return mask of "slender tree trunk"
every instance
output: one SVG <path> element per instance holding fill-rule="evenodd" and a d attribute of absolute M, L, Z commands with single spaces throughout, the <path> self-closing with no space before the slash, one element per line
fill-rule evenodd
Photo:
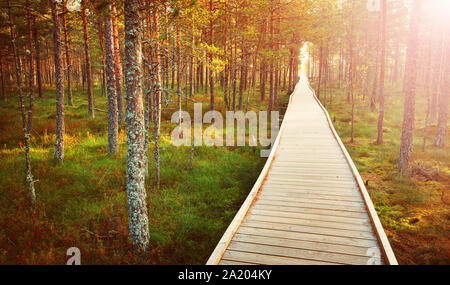
<path fill-rule="evenodd" d="M 426 143 L 428 134 L 429 124 L 429 120 L 431 108 L 431 84 L 430 79 L 432 72 L 432 50 L 433 46 L 431 44 L 427 52 L 427 68 L 426 73 L 425 84 L 427 100 L 427 106 L 425 120 L 424 132 L 422 146 L 422 152 L 425 152 Z"/>
<path fill-rule="evenodd" d="M 150 137 L 149 134 L 149 125 L 153 120 L 153 114 L 152 93 L 153 77 L 152 73 L 153 55 L 153 51 L 151 39 L 152 35 L 151 10 L 147 10 L 145 12 L 146 26 L 143 35 L 145 34 L 144 39 L 148 41 L 147 46 L 147 53 L 144 52 L 145 61 L 143 76 L 146 77 L 146 91 L 144 94 L 144 157 L 145 177 L 148 178 L 148 149 Z"/>
<path fill-rule="evenodd" d="M 65 51 L 66 63 L 67 85 L 67 90 L 68 104 L 69 106 L 73 106 L 72 93 L 72 74 L 71 76 L 72 63 L 70 47 L 69 32 L 67 26 L 67 10 L 65 7 L 65 2 L 67 1 L 63 1 L 63 7 L 64 5 L 63 12 L 63 25 L 64 31 Z"/>
<path fill-rule="evenodd" d="M 32 16 L 30 11 L 31 7 L 30 0 L 27 0 L 26 3 L 27 9 L 27 17 L 28 39 L 29 58 L 28 81 L 28 94 L 29 102 L 28 121 L 28 125 L 31 131 L 32 123 L 32 119 L 34 100 L 35 77 L 34 62 L 34 55 L 33 32 L 33 21 L 34 17 Z"/>
<path fill-rule="evenodd" d="M 379 76 L 380 76 L 379 66 L 380 56 L 380 45 L 384 45 L 383 44 L 379 42 L 383 40 L 380 36 L 383 32 L 384 31 L 380 31 L 380 21 L 382 26 L 384 25 L 382 17 L 383 17 L 382 13 L 381 12 L 377 23 L 378 29 L 377 27 L 378 34 L 377 32 L 376 49 L 375 69 L 374 73 L 372 91 L 371 89 L 370 104 L 370 109 L 373 113 L 374 112 L 376 108 L 377 94 L 378 88 L 378 84 L 381 80 Z M 385 30 L 385 27 L 381 28 Z M 380 91 L 379 95 L 380 93 L 381 95 L 381 89 Z"/>
<path fill-rule="evenodd" d="M 414 116 L 415 95 L 416 89 L 417 67 L 419 40 L 419 27 L 421 4 L 422 0 L 414 0 L 410 22 L 410 33 L 408 41 L 408 46 L 405 73 L 405 93 L 404 114 L 400 149 L 399 168 L 402 174 L 407 174 L 409 170 L 411 152 L 412 154 L 413 142 Z"/>
<path fill-rule="evenodd" d="M 341 41 L 340 43 L 339 56 L 338 79 L 339 89 L 341 88 L 343 71 L 343 47 Z"/>
<path fill-rule="evenodd" d="M 108 147 L 107 149 L 108 153 L 118 153 L 118 115 L 117 84 L 116 75 L 117 75 L 115 51 L 114 48 L 114 35 L 112 17 L 112 11 L 111 4 L 108 4 L 104 12 L 104 33 L 105 41 L 106 63 L 107 92 L 108 102 Z"/>
<path fill-rule="evenodd" d="M 155 147 L 154 151 L 155 165 L 155 187 L 158 189 L 160 185 L 160 154 L 159 139 L 160 135 L 161 113 L 161 63 L 159 54 L 159 50 L 155 50 L 155 56 L 154 54 L 156 70 L 155 75 L 155 80 L 154 89 L 155 87 L 154 96 L 154 107 L 155 105 L 154 114 L 155 118 L 154 127 L 154 131 Z M 154 9 L 153 14 L 154 31 L 155 39 L 155 43 L 159 37 L 159 22 L 158 18 L 157 9 Z"/>
<path fill-rule="evenodd" d="M 214 10 L 214 0 L 210 0 L 209 5 L 210 12 L 211 14 L 209 32 L 209 45 L 212 46 L 214 45 L 214 19 L 212 14 Z M 210 92 L 210 109 L 213 110 L 215 109 L 214 87 L 214 85 L 213 70 L 211 66 L 209 70 L 209 74 Z M 212 53 L 214 52 L 210 52 L 209 55 L 209 61 L 212 67 L 212 65 L 213 59 L 214 54 Z"/>
<path fill-rule="evenodd" d="M 181 61 L 182 63 L 181 56 L 181 45 L 180 41 L 181 36 L 179 27 L 177 24 L 176 31 L 176 36 L 177 34 L 176 41 L 177 62 L 177 99 L 178 111 L 180 112 L 178 122 L 181 127 L 181 111 L 182 105 L 181 107 L 182 88 L 181 67 Z"/>
<path fill-rule="evenodd" d="M 106 56 L 104 38 L 104 22 L 101 17 L 98 18 L 100 18 L 98 23 L 99 37 L 100 46 L 102 53 L 102 75 L 101 79 L 102 81 L 101 86 L 102 96 L 106 96 L 107 91 L 106 88 L 107 83 L 106 82 Z"/>
<path fill-rule="evenodd" d="M 55 143 L 54 164 L 62 163 L 64 158 L 64 141 L 65 129 L 64 116 L 65 112 L 64 107 L 64 83 L 63 66 L 62 45 L 61 28 L 59 15 L 60 11 L 56 0 L 50 0 L 51 4 L 52 12 L 52 16 L 54 27 L 54 58 L 55 70 L 56 92 L 56 134 Z"/>
<path fill-rule="evenodd" d="M 387 10 L 387 0 L 382 0 L 381 5 L 381 11 L 382 15 L 381 20 L 381 42 L 380 75 L 379 98 L 379 112 L 377 128 L 378 129 L 377 140 L 377 144 L 379 145 L 383 143 L 383 130 L 384 108 L 384 90 L 385 80 L 386 58 L 386 32 Z"/>
<path fill-rule="evenodd" d="M 195 43 L 194 30 L 194 22 L 192 18 L 191 31 L 191 53 L 192 53 L 189 57 L 190 61 L 189 76 L 189 96 L 192 97 L 194 93 L 194 73 L 195 75 L 194 60 Z"/>
<path fill-rule="evenodd" d="M 288 94 L 292 93 L 294 85 L 293 87 L 293 51 L 291 48 L 290 53 L 289 64 L 288 71 L 289 75 L 288 82 Z"/>
<path fill-rule="evenodd" d="M 28 113 L 28 121 L 25 106 L 25 105 L 22 87 L 22 69 L 19 56 L 18 49 L 16 43 L 16 33 L 14 21 L 11 10 L 10 0 L 7 1 L 8 9 L 8 14 L 10 30 L 11 38 L 11 44 L 13 49 L 14 59 L 15 72 L 17 84 L 17 89 L 19 97 L 19 101 L 20 105 L 22 122 L 22 128 L 24 135 L 25 157 L 25 163 L 26 169 L 25 173 L 28 186 L 30 194 L 30 204 L 33 211 L 35 207 L 36 196 L 35 195 L 34 180 L 31 169 L 30 146 L 30 141 L 31 121 L 32 111 L 31 104 Z M 32 97 L 30 97 L 30 101 L 32 101 Z"/>
<path fill-rule="evenodd" d="M 142 89 L 141 83 L 142 79 L 142 29 L 141 25 L 142 21 L 141 9 L 139 0 L 127 0 L 124 7 L 125 19 L 125 49 L 126 63 L 125 67 L 126 87 L 126 101 L 127 149 L 127 194 L 129 210 L 129 223 L 130 235 L 134 248 L 139 251 L 145 251 L 149 245 L 149 232 L 145 183 L 144 146 L 144 115 Z"/>
<path fill-rule="evenodd" d="M 269 98 L 268 111 L 272 111 L 273 107 L 274 95 L 274 65 L 273 61 L 274 61 L 273 57 L 269 58 L 270 62 L 269 69 Z M 274 15 L 273 0 L 271 0 L 271 10 L 269 26 L 270 38 L 270 49 L 273 50 L 274 46 L 274 40 L 273 17 Z"/>
<path fill-rule="evenodd" d="M 349 53 L 350 61 L 349 74 L 350 86 L 351 108 L 351 142 L 354 142 L 354 110 L 355 106 L 354 89 L 354 69 L 353 48 L 353 43 L 354 21 L 354 16 L 355 0 L 352 0 L 352 8 L 351 23 L 349 41 Z"/>
<path fill-rule="evenodd" d="M 120 52 L 120 45 L 118 27 L 117 21 L 116 0 L 112 1 L 112 2 L 112 15 L 111 13 L 113 28 L 114 51 L 115 61 L 114 65 L 115 71 L 115 75 L 116 85 L 115 89 L 117 94 L 117 98 L 118 118 L 119 122 L 124 122 L 124 107 L 122 91 L 122 68 Z"/>
<path fill-rule="evenodd" d="M 93 86 L 92 77 L 91 65 L 90 50 L 90 45 L 88 31 L 87 10 L 87 0 L 83 0 L 82 5 L 82 11 L 83 31 L 84 35 L 85 57 L 85 61 L 86 77 L 88 96 L 88 112 L 89 116 L 93 118 L 95 117 L 94 110 Z"/>
<path fill-rule="evenodd" d="M 229 62 L 227 61 L 228 57 L 228 27 L 229 21 L 228 14 L 227 14 L 225 16 L 224 26 L 225 24 L 224 31 L 224 59 L 226 63 L 224 69 L 223 83 L 224 95 L 224 101 L 226 110 L 230 110 L 229 95 L 228 97 L 229 90 L 228 86 L 229 74 Z M 224 9 L 226 13 L 228 12 L 227 6 L 227 2 L 225 1 L 224 5 L 225 5 Z"/>
<path fill-rule="evenodd" d="M 441 87 L 441 91 L 439 103 L 439 109 L 438 122 L 436 132 L 436 136 L 434 145 L 443 149 L 446 145 L 447 127 L 449 107 L 450 79 L 450 24 L 447 18 L 446 33 L 446 38 L 444 46 L 444 59 L 443 66 L 444 68 L 442 76 Z"/>
<path fill-rule="evenodd" d="M 239 88 L 238 109 L 241 110 L 242 110 L 243 106 L 243 97 L 245 81 L 245 64 L 246 66 L 244 50 L 243 42 L 244 44 L 244 39 L 242 36 L 241 45 L 241 57 L 240 76 Z"/>
<path fill-rule="evenodd" d="M 433 60 L 433 68 L 432 91 L 431 103 L 430 118 L 430 122 L 432 125 L 435 121 L 436 123 L 438 104 L 438 100 L 440 92 L 441 80 L 441 76 L 443 65 L 444 58 L 443 57 L 443 40 L 444 36 L 442 27 L 438 27 L 437 30 L 435 47 L 435 52 Z"/>
<path fill-rule="evenodd" d="M 319 64 L 319 74 L 318 83 L 317 96 L 320 101 L 321 87 L 322 80 L 323 64 L 323 49 L 322 45 L 320 45 L 320 49 Z"/>

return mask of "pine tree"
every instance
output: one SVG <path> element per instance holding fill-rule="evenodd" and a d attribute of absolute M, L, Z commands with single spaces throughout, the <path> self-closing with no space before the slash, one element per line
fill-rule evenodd
<path fill-rule="evenodd" d="M 130 235 L 134 248 L 139 251 L 145 251 L 149 245 L 149 233 L 146 196 L 145 184 L 144 145 L 144 112 L 142 88 L 141 84 L 143 72 L 142 67 L 142 8 L 139 0 L 126 0 L 124 9 L 125 13 L 125 57 L 126 107 L 127 143 L 127 195 L 129 210 L 129 223 Z"/>

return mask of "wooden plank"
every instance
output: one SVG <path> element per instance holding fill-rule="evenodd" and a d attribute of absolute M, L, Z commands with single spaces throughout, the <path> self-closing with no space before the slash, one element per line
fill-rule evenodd
<path fill-rule="evenodd" d="M 293 172 L 309 174 L 327 174 L 332 173 L 336 175 L 344 175 L 342 174 L 353 176 L 350 170 L 351 169 L 346 168 L 338 169 L 335 168 L 331 169 L 322 168 L 318 166 L 319 167 L 311 168 L 306 167 L 286 166 L 281 166 L 284 165 L 278 162 L 274 162 L 273 166 L 272 164 L 272 170 L 281 172 L 283 171 L 287 173 L 289 172 Z"/>
<path fill-rule="evenodd" d="M 269 205 L 262 203 L 257 203 L 251 208 L 262 209 L 284 212 L 303 213 L 322 215 L 329 216 L 341 217 L 362 218 L 367 218 L 367 213 L 354 212 L 348 211 L 326 210 L 322 209 L 301 207 L 293 207 L 274 205 Z"/>
<path fill-rule="evenodd" d="M 299 232 L 294 232 L 272 229 L 260 228 L 248 227 L 243 224 L 239 229 L 237 233 L 270 237 L 290 239 L 304 241 L 316 242 L 333 244 L 344 245 L 369 248 L 378 246 L 377 241 L 373 240 L 334 236 Z"/>
<path fill-rule="evenodd" d="M 282 223 L 264 222 L 251 220 L 247 220 L 241 225 L 244 226 L 258 228 L 272 229 L 293 232 L 297 232 L 314 234 L 341 237 L 345 237 L 357 239 L 377 240 L 375 236 L 371 233 L 365 232 L 355 231 L 336 229 L 322 228 L 310 226 L 297 225 L 281 224 Z"/>
<path fill-rule="evenodd" d="M 219 261 L 219 265 L 259 265 L 255 263 L 244 262 L 240 261 L 236 261 L 224 259 L 221 259 L 220 263 Z"/>
<path fill-rule="evenodd" d="M 291 248 L 295 248 L 327 252 L 370 257 L 378 257 L 378 259 L 382 259 L 380 250 L 376 248 L 353 246 L 309 241 L 284 238 L 253 235 L 238 233 L 237 232 L 232 241 L 261 244 L 278 246 Z"/>
<path fill-rule="evenodd" d="M 283 185 L 289 186 L 306 187 L 313 189 L 320 189 L 324 190 L 332 188 L 334 190 L 332 191 L 345 190 L 358 190 L 357 186 L 355 185 L 341 186 L 338 184 L 332 184 L 334 185 L 326 184 L 322 184 L 316 183 L 316 184 L 309 182 L 310 183 L 304 182 L 299 182 L 301 181 L 296 182 L 286 181 L 280 181 L 267 178 L 265 184 L 279 186 L 285 186 Z"/>
<path fill-rule="evenodd" d="M 267 195 L 264 190 L 264 193 L 261 193 L 258 197 L 259 200 L 265 199 L 270 200 L 284 201 L 310 204 L 310 203 L 314 204 L 318 203 L 321 204 L 325 204 L 334 205 L 338 204 L 341 206 L 347 206 L 362 207 L 364 210 L 364 203 L 361 201 L 345 201 L 341 200 L 337 201 L 332 199 L 308 198 L 309 197 L 296 196 L 290 195 L 292 196 L 283 196 L 272 194 L 273 195 L 268 194 Z"/>
<path fill-rule="evenodd" d="M 284 197 L 288 197 L 297 198 L 295 197 L 309 198 L 334 201 L 337 202 L 341 201 L 358 202 L 363 203 L 362 199 L 357 196 L 343 196 L 333 195 L 332 192 L 328 192 L 328 194 L 323 194 L 315 192 L 309 191 L 305 191 L 295 190 L 291 191 L 279 189 L 273 189 L 265 187 L 264 186 L 264 190 L 261 194 L 261 196 L 271 196 Z"/>
<path fill-rule="evenodd" d="M 311 161 L 296 160 L 295 158 L 291 158 L 289 159 L 286 157 L 285 159 L 281 158 L 280 157 L 280 162 L 287 164 L 299 165 L 303 165 L 309 167 L 309 166 L 313 166 L 317 167 L 321 165 L 331 167 L 333 168 L 338 167 L 344 168 L 349 166 L 346 163 L 333 161 L 326 162 L 319 164 L 317 162 Z"/>
<path fill-rule="evenodd" d="M 358 265 L 364 265 L 368 264 L 370 257 L 363 256 L 359 256 L 336 253 L 325 252 L 312 250 L 293 248 L 279 246 L 242 242 L 233 240 L 229 246 L 229 250 L 240 251 L 270 255 L 287 257 L 326 262 L 334 263 Z M 378 256 L 378 263 L 381 264 L 380 258 Z"/>
<path fill-rule="evenodd" d="M 276 217 L 282 217 L 293 218 L 313 220 L 333 222 L 346 223 L 351 224 L 366 225 L 370 224 L 369 218 L 355 218 L 343 217 L 329 216 L 313 214 L 304 213 L 286 212 L 266 210 L 252 207 L 250 211 L 251 214 L 264 215 Z"/>
<path fill-rule="evenodd" d="M 289 185 L 283 184 L 285 185 L 280 185 L 274 184 L 266 183 L 263 185 L 263 189 L 269 189 L 274 191 L 297 192 L 302 193 L 306 192 L 311 193 L 329 195 L 338 196 L 357 197 L 361 197 L 357 191 L 357 189 L 347 189 L 327 188 L 321 187 Z"/>
<path fill-rule="evenodd" d="M 252 253 L 247 252 L 235 251 L 227 249 L 223 256 L 224 259 L 239 262 L 254 263 L 264 265 L 332 265 L 336 263 L 324 262 L 310 260 L 294 258 L 277 256 L 273 256 L 264 254 Z"/>
<path fill-rule="evenodd" d="M 263 215 L 252 212 L 246 217 L 246 221 L 268 222 L 272 223 L 276 223 L 292 225 L 297 225 L 317 227 L 324 228 L 335 229 L 339 229 L 372 233 L 370 224 L 353 224 L 337 222 L 335 221 L 331 222 L 329 221 L 311 220 L 299 218 L 293 218 L 274 216 Z"/>
<path fill-rule="evenodd" d="M 273 163 L 273 167 L 289 168 L 305 170 L 311 169 L 309 170 L 318 170 L 325 171 L 329 173 L 350 171 L 348 167 L 346 166 L 336 166 L 330 167 L 325 165 L 315 164 L 301 164 L 289 162 L 285 162 L 277 160 Z"/>
<path fill-rule="evenodd" d="M 268 177 L 267 181 L 274 181 L 272 182 L 280 181 L 281 183 L 286 182 L 292 182 L 306 184 L 322 185 L 339 186 L 354 186 L 357 184 L 353 181 L 343 181 L 335 179 L 335 180 L 331 179 L 327 180 L 328 179 L 308 179 L 300 177 L 301 176 L 294 177 L 291 175 L 283 175 L 269 174 Z"/>
<path fill-rule="evenodd" d="M 255 204 L 272 205 L 276 206 L 307 208 L 326 210 L 328 210 L 350 212 L 365 213 L 365 208 L 362 206 L 357 207 L 353 206 L 349 206 L 335 205 L 320 203 L 299 203 L 288 201 L 283 201 L 264 199 L 258 199 Z"/>
<path fill-rule="evenodd" d="M 331 180 L 347 182 L 353 182 L 354 184 L 354 178 L 350 175 L 328 174 L 320 173 L 322 174 L 317 174 L 304 172 L 294 171 L 281 171 L 278 169 L 272 169 L 269 175 L 282 175 L 289 178 L 293 178 L 308 179 L 308 180 L 315 179 L 320 179 L 322 178 L 327 180 Z"/>

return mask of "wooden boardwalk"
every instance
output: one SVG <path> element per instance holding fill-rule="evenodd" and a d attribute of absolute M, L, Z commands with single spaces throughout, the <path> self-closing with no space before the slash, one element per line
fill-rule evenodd
<path fill-rule="evenodd" d="M 353 264 L 397 264 L 396 260 L 363 182 L 358 172 L 334 128 L 327 112 L 316 98 L 305 75 L 302 75 L 291 97 L 280 131 L 264 168 L 246 200 L 219 242 L 206 264 L 289 264 L 304 265 Z"/>

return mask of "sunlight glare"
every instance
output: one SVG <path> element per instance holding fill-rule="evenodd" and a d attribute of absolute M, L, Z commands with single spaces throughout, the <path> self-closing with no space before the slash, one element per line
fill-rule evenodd
<path fill-rule="evenodd" d="M 424 8 L 427 10 L 428 14 L 428 18 L 434 21 L 438 21 L 440 22 L 444 20 L 448 20 L 450 13 L 450 1 L 448 0 L 430 0 L 425 2 Z"/>

